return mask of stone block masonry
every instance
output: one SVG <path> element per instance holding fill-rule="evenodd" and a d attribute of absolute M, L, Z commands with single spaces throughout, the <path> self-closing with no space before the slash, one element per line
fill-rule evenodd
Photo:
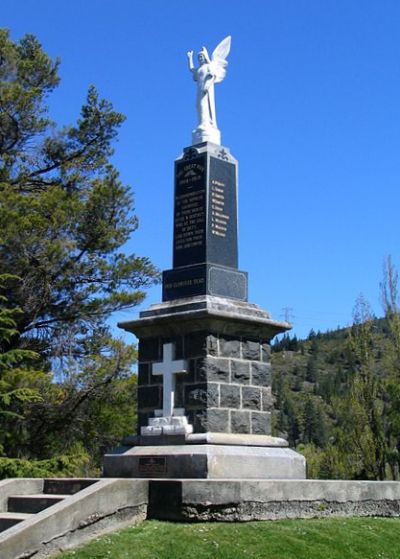
<path fill-rule="evenodd" d="M 170 341 L 175 345 L 175 359 L 186 359 L 188 366 L 187 374 L 176 375 L 176 407 L 184 408 L 195 433 L 211 431 L 218 432 L 268 435 L 271 431 L 271 412 L 272 408 L 270 351 L 268 342 L 247 337 L 235 337 L 215 332 L 196 331 L 168 338 L 160 336 L 141 339 L 139 345 L 138 400 L 139 428 L 147 425 L 149 417 L 153 417 L 155 410 L 162 408 L 162 379 L 152 374 L 153 363 L 162 361 L 163 344 Z"/>
<path fill-rule="evenodd" d="M 183 410 L 195 434 L 210 432 L 232 434 L 269 435 L 271 431 L 271 414 L 273 407 L 271 388 L 270 340 L 277 334 L 286 331 L 291 325 L 273 320 L 268 313 L 256 305 L 242 301 L 205 295 L 154 304 L 147 310 L 141 312 L 137 320 L 120 324 L 122 328 L 135 334 L 139 339 L 138 396 L 138 434 L 163 407 L 163 378 L 152 373 L 156 364 L 164 362 L 164 350 L 167 345 L 172 345 L 172 360 L 182 360 L 185 364 L 184 372 L 175 374 L 174 409 Z"/>

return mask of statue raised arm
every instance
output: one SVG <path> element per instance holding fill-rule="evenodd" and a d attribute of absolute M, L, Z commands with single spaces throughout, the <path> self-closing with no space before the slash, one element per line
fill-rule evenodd
<path fill-rule="evenodd" d="M 222 81 L 226 75 L 227 57 L 229 53 L 231 44 L 231 38 L 229 35 L 215 48 L 210 59 L 207 49 L 204 46 L 198 54 L 199 67 L 195 68 L 193 62 L 193 51 L 187 51 L 189 68 L 197 85 L 197 94 L 196 105 L 198 116 L 198 125 L 192 134 L 192 138 L 193 144 L 209 141 L 217 144 L 221 144 L 221 135 L 217 126 L 215 106 L 214 84 Z"/>

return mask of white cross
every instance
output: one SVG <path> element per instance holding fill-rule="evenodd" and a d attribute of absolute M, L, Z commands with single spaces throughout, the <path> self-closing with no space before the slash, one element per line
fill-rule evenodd
<path fill-rule="evenodd" d="M 181 373 L 187 373 L 187 366 L 185 360 L 173 360 L 172 356 L 173 354 L 173 343 L 165 343 L 163 346 L 163 363 L 154 363 L 152 369 L 152 375 L 163 375 L 163 417 L 170 417 L 173 415 L 174 407 L 176 374 Z"/>

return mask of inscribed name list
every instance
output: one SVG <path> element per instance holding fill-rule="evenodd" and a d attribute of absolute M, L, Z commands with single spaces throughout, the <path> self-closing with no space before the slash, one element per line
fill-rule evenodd
<path fill-rule="evenodd" d="M 209 263 L 210 262 L 230 267 L 237 268 L 238 262 L 237 235 L 237 198 L 236 169 L 234 164 L 212 157 L 210 159 L 209 182 L 209 201 L 208 224 L 211 235 L 208 239 L 207 258 Z"/>

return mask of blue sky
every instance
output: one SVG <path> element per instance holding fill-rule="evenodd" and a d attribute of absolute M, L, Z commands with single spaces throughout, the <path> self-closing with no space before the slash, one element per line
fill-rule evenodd
<path fill-rule="evenodd" d="M 345 0 L 228 0 L 193 2 L 181 0 L 51 0 L 1 0 L 1 26 L 10 28 L 14 40 L 29 32 L 37 36 L 49 54 L 61 57 L 61 85 L 50 100 L 51 114 L 60 124 L 75 121 L 89 85 L 93 83 L 126 117 L 113 158 L 124 182 L 133 186 L 140 225 L 126 249 L 150 257 L 160 269 L 169 269 L 172 261 L 173 160 L 190 141 L 195 122 L 195 86 L 187 69 L 186 50 L 207 46 L 210 52 L 227 33 L 233 35 L 227 78 L 216 87 L 217 115 L 223 142 L 239 160 L 240 268 L 249 272 L 249 298 L 281 320 L 289 307 L 296 335 L 306 336 L 311 328 L 322 330 L 349 325 L 356 297 L 363 292 L 377 315 L 381 314 L 379 294 L 383 258 L 390 253 L 399 267 L 400 147 L 400 7 L 399 1 Z M 144 307 L 161 299 L 161 286 L 151 289 Z M 138 308 L 115 318 L 126 321 L 137 316 Z"/>

